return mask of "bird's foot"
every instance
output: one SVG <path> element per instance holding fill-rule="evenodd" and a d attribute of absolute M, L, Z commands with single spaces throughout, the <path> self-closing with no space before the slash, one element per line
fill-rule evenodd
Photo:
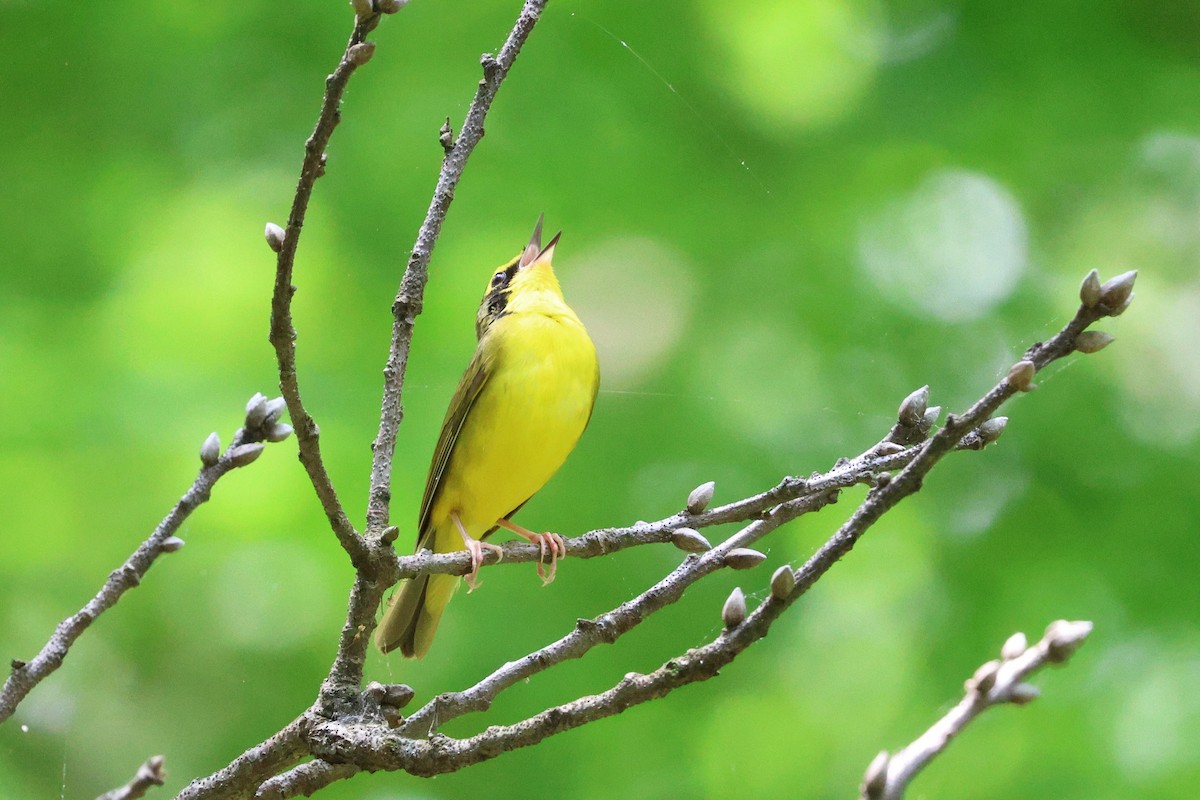
<path fill-rule="evenodd" d="M 481 584 L 478 579 L 478 573 L 484 559 L 483 550 L 487 549 L 497 553 L 499 561 L 503 558 L 503 551 L 500 546 L 490 543 L 477 540 L 467 532 L 456 514 L 452 514 L 451 517 L 463 540 L 465 548 L 469 552 L 472 568 L 470 573 L 464 577 L 468 587 L 468 593 L 478 588 Z"/>
<path fill-rule="evenodd" d="M 566 558 L 566 546 L 564 538 L 558 533 L 536 533 L 502 518 L 497 524 L 502 527 L 526 539 L 539 547 L 539 560 L 537 566 L 537 573 L 545 585 L 553 582 L 556 576 L 558 558 Z M 548 549 L 550 556 L 550 566 L 547 572 L 544 561 Z"/>

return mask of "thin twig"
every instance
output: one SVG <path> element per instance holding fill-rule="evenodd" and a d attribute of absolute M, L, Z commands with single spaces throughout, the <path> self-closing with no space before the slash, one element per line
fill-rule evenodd
<path fill-rule="evenodd" d="M 224 768 L 206 777 L 194 780 L 177 796 L 176 800 L 233 800 L 253 796 L 255 788 L 272 776 L 299 763 L 309 752 L 302 737 L 310 723 L 305 713 L 260 744 L 245 751 Z"/>
<path fill-rule="evenodd" d="M 310 796 L 318 790 L 334 782 L 352 777 L 360 771 L 358 767 L 352 764 L 334 764 L 320 759 L 302 764 L 263 783 L 256 794 L 256 800 L 283 800 L 298 796 Z"/>
<path fill-rule="evenodd" d="M 11 663 L 12 670 L 0 692 L 0 724 L 11 717 L 18 705 L 34 687 L 60 667 L 76 639 L 103 613 L 115 605 L 124 593 L 137 586 L 160 555 L 177 550 L 183 543 L 177 539 L 169 542 L 192 512 L 210 498 L 212 488 L 221 477 L 241 465 L 236 457 L 242 447 L 261 448 L 250 443 L 250 437 L 240 429 L 225 454 L 213 463 L 202 466 L 193 484 L 149 536 L 122 565 L 111 573 L 101 589 L 81 610 L 59 623 L 53 634 L 37 655 L 27 662 L 15 659 Z"/>
<path fill-rule="evenodd" d="M 96 800 L 138 800 L 143 797 L 150 788 L 163 785 L 166 774 L 164 768 L 165 758 L 159 754 L 151 757 L 141 765 L 133 777 L 123 786 L 100 795 Z"/>
<path fill-rule="evenodd" d="M 1049 664 L 1063 664 L 1083 643 L 1092 630 L 1092 623 L 1085 621 L 1068 622 L 1060 620 L 1049 625 L 1042 640 L 1028 648 L 1024 634 L 1015 634 L 1005 643 L 1000 659 L 984 663 L 966 683 L 963 699 L 917 739 L 893 755 L 881 751 L 867 769 L 860 791 L 861 800 L 901 800 L 907 787 L 921 770 L 947 747 L 951 741 L 973 720 L 990 707 L 1005 704 L 1024 705 L 1039 696 L 1036 688 L 1022 681 Z"/>
<path fill-rule="evenodd" d="M 670 542 L 681 528 L 699 529 L 753 519 L 787 501 L 828 495 L 832 492 L 857 485 L 874 485 L 881 474 L 903 468 L 919 454 L 920 447 L 911 447 L 881 455 L 877 445 L 855 458 L 842 461 L 827 473 L 816 473 L 808 478 L 788 477 L 764 492 L 699 513 L 680 512 L 652 522 L 640 522 L 630 526 L 595 529 L 575 537 L 564 537 L 567 556 L 573 559 L 586 559 L 604 556 L 632 547 Z M 473 569 L 469 554 L 465 550 L 441 554 L 423 550 L 396 559 L 397 578 L 401 579 L 426 574 L 467 574 Z M 502 543 L 502 553 L 484 551 L 482 565 L 491 566 L 536 562 L 547 557 L 537 546 L 520 540 Z M 961 440 L 958 449 L 980 450 L 984 439 L 977 431 L 970 431 Z"/>
<path fill-rule="evenodd" d="M 484 54 L 481 59 L 483 74 L 456 141 L 446 148 L 442 166 L 434 193 L 425 218 L 420 228 L 392 308 L 394 319 L 388 358 L 384 371 L 384 384 L 379 431 L 372 445 L 373 456 L 367 517 L 367 530 L 380 531 L 388 525 L 392 463 L 397 431 L 403 417 L 402 392 L 415 320 L 422 310 L 430 257 L 468 158 L 484 134 L 484 122 L 492 102 L 546 5 L 547 0 L 526 0 L 518 18 L 498 55 Z M 448 144 L 451 138 L 442 137 Z"/>
<path fill-rule="evenodd" d="M 346 514 L 321 457 L 318 426 L 303 405 L 296 370 L 296 334 L 291 315 L 291 301 L 296 289 L 292 284 L 296 252 L 309 201 L 316 181 L 325 172 L 326 146 L 340 119 L 340 103 L 349 79 L 364 60 L 353 55 L 364 47 L 367 34 L 378 24 L 379 13 L 356 17 L 354 29 L 338 66 L 327 78 L 324 97 L 314 130 L 305 143 L 305 153 L 286 229 L 281 239 L 274 239 L 268 227 L 268 243 L 279 246 L 271 311 L 270 340 L 276 353 L 281 389 L 297 436 L 299 456 L 335 534 L 357 569 L 369 567 L 368 551 Z"/>

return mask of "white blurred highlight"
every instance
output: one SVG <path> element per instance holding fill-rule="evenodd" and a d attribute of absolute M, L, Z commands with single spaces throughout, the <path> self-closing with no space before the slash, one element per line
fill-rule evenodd
<path fill-rule="evenodd" d="M 692 268 L 680 253 L 655 240 L 644 238 L 623 238 L 609 241 L 592 251 L 570 259 L 560 277 L 568 303 L 574 308 L 586 326 L 599 354 L 603 389 L 623 389 L 635 385 L 663 362 L 678 343 L 689 320 L 697 290 Z"/>
<path fill-rule="evenodd" d="M 912 192 L 895 200 L 859 227 L 858 250 L 861 268 L 878 283 L 882 292 L 898 305 L 914 306 L 926 313 L 951 322 L 975 320 L 1009 297 L 1027 266 L 1027 225 L 1014 197 L 990 177 L 961 170 L 945 170 L 931 174 Z"/>

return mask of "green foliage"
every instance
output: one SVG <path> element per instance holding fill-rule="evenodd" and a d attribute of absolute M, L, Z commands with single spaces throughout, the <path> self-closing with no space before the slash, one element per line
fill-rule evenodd
<path fill-rule="evenodd" d="M 1142 270 L 1132 311 L 1101 326 L 1118 337 L 1110 349 L 1057 366 L 1009 408 L 1009 431 L 994 449 L 952 457 L 765 639 L 714 681 L 462 773 L 427 782 L 401 775 L 361 776 L 324 794 L 328 799 L 479 796 L 646 797 L 848 796 L 876 751 L 899 746 L 925 728 L 1014 629 L 1036 634 L 1055 617 L 1094 619 L 1097 632 L 1067 670 L 1038 676 L 1044 699 L 991 713 L 918 780 L 922 797 L 1191 798 L 1200 746 L 1196 563 L 1200 341 L 1200 26 L 1190 3 L 809 2 L 606 2 L 555 1 L 504 86 L 439 241 L 414 346 L 394 483 L 395 523 L 411 526 L 441 415 L 471 350 L 474 309 L 492 268 L 518 251 L 539 211 L 565 231 L 557 265 L 566 293 L 600 344 L 604 382 L 590 430 L 562 473 L 521 514 L 523 524 L 568 533 L 673 513 L 697 483 L 715 479 L 720 503 L 858 452 L 887 431 L 900 398 L 927 382 L 935 404 L 961 409 L 1071 313 L 1082 274 Z M 276 383 L 267 332 L 273 259 L 260 234 L 266 220 L 284 223 L 305 139 L 352 18 L 342 3 L 142 3 L 90 13 L 16 2 L 0 7 L 0 43 L 11 67 L 0 87 L 0 410 L 0 656 L 28 658 L 152 528 L 193 478 L 200 443 L 213 428 L 228 442 L 247 396 Z M 223 482 L 182 532 L 189 546 L 160 562 L 0 730 L 0 795 L 89 798 L 125 780 L 147 755 L 167 755 L 168 795 L 278 729 L 309 702 L 332 657 L 351 574 L 287 441 Z M 302 390 L 321 427 L 329 468 L 353 518 L 361 524 L 393 295 L 439 166 L 438 126 L 460 121 L 478 76 L 478 54 L 498 47 L 518 4 L 418 2 L 380 25 L 376 56 L 352 81 L 299 249 L 296 305 Z M 374 658 L 370 677 L 411 683 L 419 698 L 462 686 L 642 590 L 681 558 L 666 546 L 561 566 L 557 583 L 541 590 L 532 566 L 486 570 L 482 590 L 456 598 L 426 661 Z M 627 639 L 507 692 L 487 721 L 509 721 L 647 669 L 718 632 L 721 601 L 740 582 L 754 606 L 779 563 L 803 561 L 862 496 L 848 491 L 840 505 L 773 535 L 762 567 L 715 578 Z M 466 717 L 445 732 L 469 734 L 481 721 Z"/>

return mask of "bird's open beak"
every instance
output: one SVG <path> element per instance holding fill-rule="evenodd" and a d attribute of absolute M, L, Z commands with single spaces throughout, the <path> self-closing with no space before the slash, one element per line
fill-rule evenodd
<path fill-rule="evenodd" d="M 540 214 L 529 243 L 520 257 L 519 268 L 523 269 L 527 267 L 542 263 L 550 263 L 557 243 L 561 235 L 561 231 L 557 233 L 545 247 L 541 246 L 541 241 L 544 218 L 544 214 Z"/>
<path fill-rule="evenodd" d="M 534 262 L 542 251 L 541 240 L 544 218 L 544 214 L 540 214 L 534 229 L 529 243 L 520 257 L 519 268 L 525 268 Z"/>

